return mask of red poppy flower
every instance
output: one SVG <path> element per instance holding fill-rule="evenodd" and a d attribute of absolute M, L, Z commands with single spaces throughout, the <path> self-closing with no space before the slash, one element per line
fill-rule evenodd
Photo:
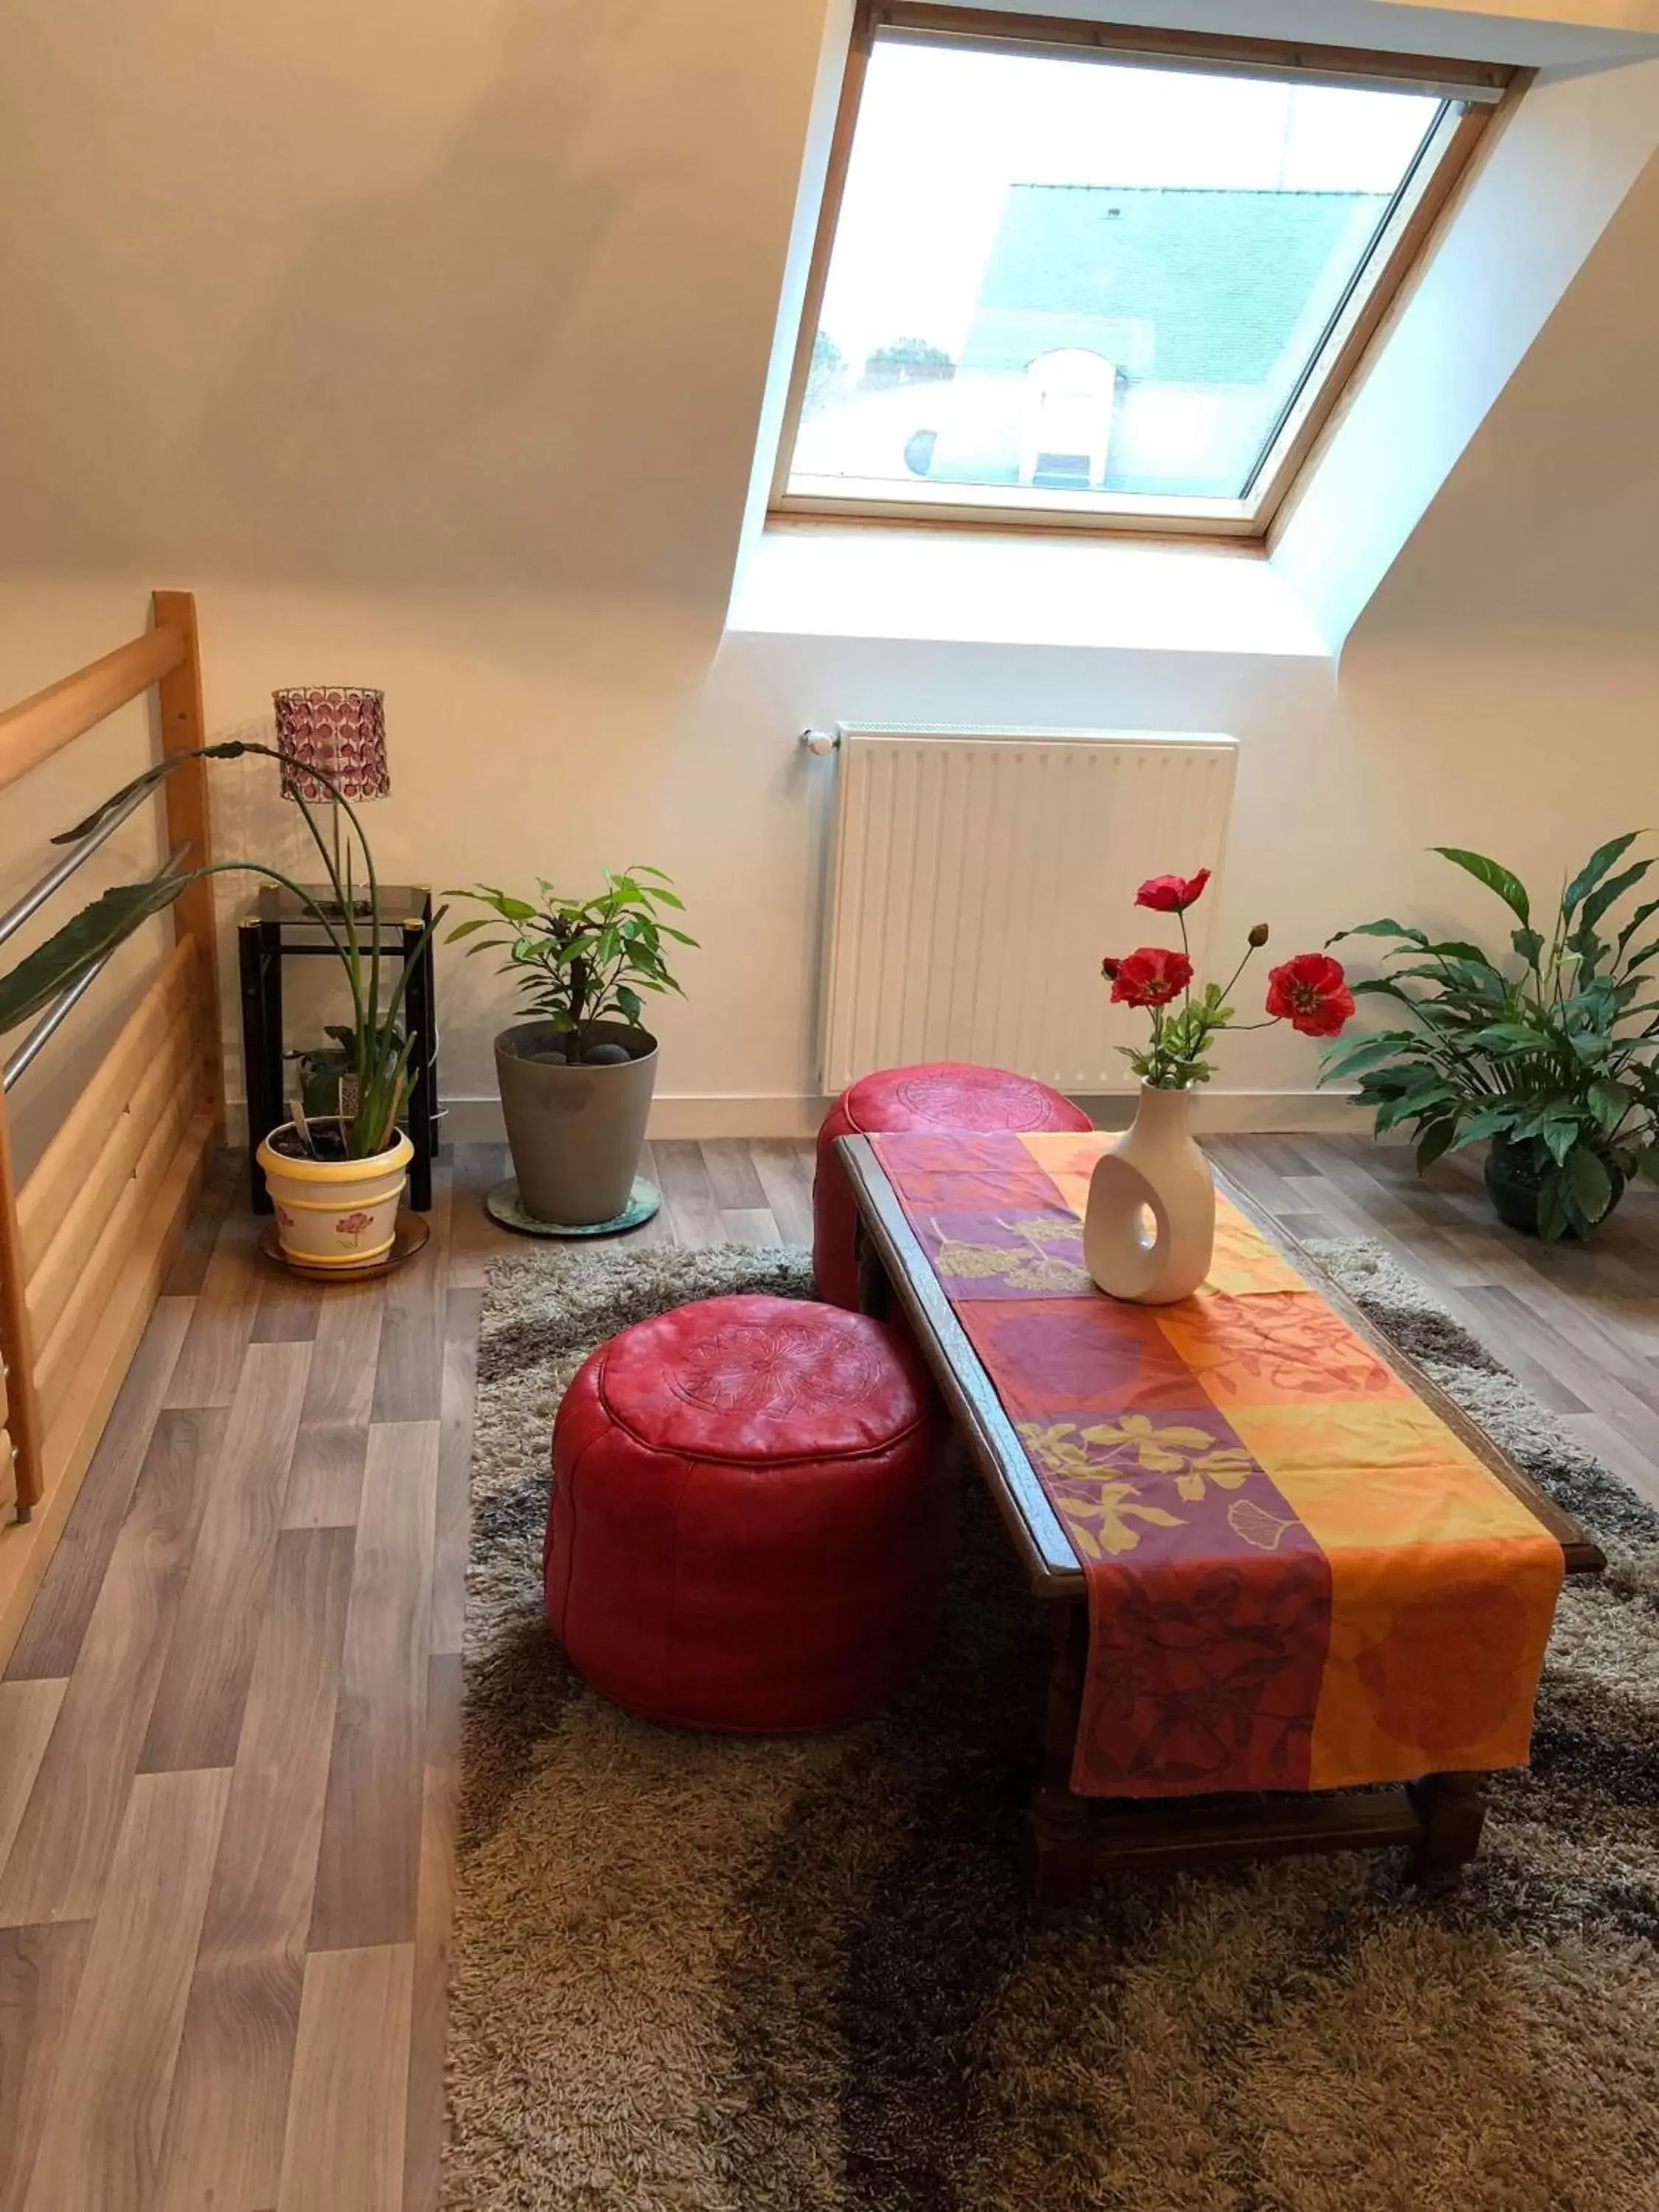
<path fill-rule="evenodd" d="M 1301 1034 L 1326 1037 L 1337 1036 L 1355 1012 L 1355 1002 L 1340 963 L 1326 954 L 1308 951 L 1270 970 L 1265 1010 L 1275 1018 L 1286 1019 Z"/>
<path fill-rule="evenodd" d="M 1203 869 L 1190 879 L 1170 874 L 1149 878 L 1141 884 L 1136 896 L 1136 905 L 1161 912 L 1181 912 L 1190 907 L 1200 897 L 1210 878 L 1210 870 Z"/>
<path fill-rule="evenodd" d="M 1154 1008 L 1168 1004 L 1189 985 L 1193 974 L 1191 960 L 1182 952 L 1163 947 L 1140 947 L 1118 961 L 1111 993 L 1112 1002 Z"/>

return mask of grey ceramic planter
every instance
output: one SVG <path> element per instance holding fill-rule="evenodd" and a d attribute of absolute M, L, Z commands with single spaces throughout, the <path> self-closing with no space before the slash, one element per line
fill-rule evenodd
<path fill-rule="evenodd" d="M 648 1033 L 618 1022 L 595 1024 L 595 1042 L 621 1044 L 640 1055 L 617 1066 L 570 1065 L 533 1056 L 558 1037 L 550 1023 L 531 1022 L 501 1032 L 494 1042 L 498 1080 L 520 1202 L 532 1216 L 550 1223 L 581 1227 L 610 1220 L 624 1211 L 642 1149 L 656 1073 L 658 1042 Z"/>

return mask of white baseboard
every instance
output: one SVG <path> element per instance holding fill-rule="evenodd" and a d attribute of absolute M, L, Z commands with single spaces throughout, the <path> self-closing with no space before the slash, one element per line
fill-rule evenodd
<path fill-rule="evenodd" d="M 814 1136 L 831 1103 L 829 1099 L 787 1094 L 726 1094 L 689 1095 L 658 1094 L 652 1105 L 647 1136 L 653 1139 L 747 1138 L 805 1139 Z M 464 1143 L 505 1141 L 505 1129 L 499 1099 L 492 1097 L 448 1097 L 444 1100 L 443 1140 Z"/>
<path fill-rule="evenodd" d="M 807 1138 L 813 1136 L 832 1102 L 824 1097 L 792 1094 L 660 1094 L 653 1100 L 648 1133 L 652 1139 Z M 1364 1133 L 1370 1117 L 1344 1094 L 1314 1091 L 1289 1092 L 1203 1090 L 1195 1097 L 1194 1125 L 1200 1133 Z M 506 1135 L 498 1097 L 465 1097 L 445 1099 L 444 1140 L 463 1143 L 503 1142 Z M 1133 1112 L 1133 1095 L 1128 1092 L 1079 1098 L 1098 1127 L 1126 1127 Z"/>
<path fill-rule="evenodd" d="M 1324 1091 L 1283 1091 L 1206 1090 L 1195 1095 L 1194 1126 L 1201 1133 L 1370 1133 L 1373 1115 L 1350 1094 Z M 1128 1100 L 1098 1102 L 1127 1109 Z M 1113 1126 L 1097 1115 L 1100 1126 Z"/>

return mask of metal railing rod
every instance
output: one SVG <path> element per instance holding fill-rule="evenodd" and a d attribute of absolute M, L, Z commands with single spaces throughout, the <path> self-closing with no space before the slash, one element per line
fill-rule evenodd
<path fill-rule="evenodd" d="M 122 805 L 74 847 L 28 891 L 0 918 L 0 945 L 3 943 L 33 916 L 52 895 L 153 793 L 148 788 L 132 793 Z"/>
<path fill-rule="evenodd" d="M 9 1091 L 121 947 L 118 942 L 53 1001 L 0 1070 L 0 1094 Z M 183 841 L 174 848 L 163 865 L 149 880 L 159 883 L 175 868 L 190 850 L 190 841 Z"/>

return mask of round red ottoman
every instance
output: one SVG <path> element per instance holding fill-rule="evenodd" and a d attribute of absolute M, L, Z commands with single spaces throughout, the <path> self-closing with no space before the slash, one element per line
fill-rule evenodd
<path fill-rule="evenodd" d="M 771 1732 L 827 1727 L 867 1717 L 904 1686 L 933 1637 L 951 1551 L 952 1494 L 939 1443 L 933 1389 L 914 1352 L 877 1322 L 830 1307 L 764 1295 L 703 1300 L 626 1328 L 589 1358 L 568 1389 L 554 1424 L 552 1493 L 544 1554 L 548 1618 L 573 1662 L 596 1687 L 645 1717 L 705 1729 Z"/>
<path fill-rule="evenodd" d="M 856 1208 L 833 1150 L 836 1139 L 851 1134 L 965 1131 L 1089 1131 L 1090 1117 L 1050 1086 L 1006 1070 L 943 1061 L 874 1073 L 849 1086 L 826 1117 L 818 1133 L 814 1195 L 814 1272 L 820 1297 L 839 1306 L 854 1310 L 859 1303 L 855 1253 Z"/>

